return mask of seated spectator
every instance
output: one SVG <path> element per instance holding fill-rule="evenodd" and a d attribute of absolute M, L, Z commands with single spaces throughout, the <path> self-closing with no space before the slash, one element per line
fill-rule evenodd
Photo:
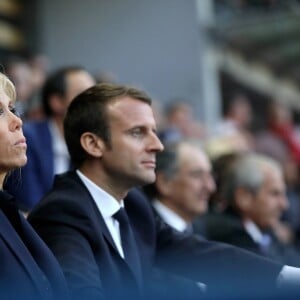
<path fill-rule="evenodd" d="M 8 77 L 11 79 L 15 86 L 17 95 L 16 108 L 18 112 L 22 118 L 24 120 L 28 119 L 31 107 L 31 99 L 35 91 L 33 82 L 32 77 L 32 71 L 28 61 L 24 58 L 17 56 L 10 56 L 4 63 L 4 70 Z"/>
<path fill-rule="evenodd" d="M 294 248 L 287 247 L 278 240 L 274 234 L 274 229 L 280 221 L 280 217 L 288 205 L 285 192 L 285 186 L 282 171 L 280 165 L 272 159 L 258 154 L 244 154 L 235 159 L 219 187 L 223 191 L 223 195 L 227 201 L 228 206 L 223 213 L 211 215 L 206 218 L 205 228 L 207 238 L 213 240 L 224 242 L 252 251 L 256 253 L 273 259 L 279 262 L 296 266 L 300 266 L 300 255 Z"/>
<path fill-rule="evenodd" d="M 199 138 L 204 136 L 205 134 L 204 126 L 194 118 L 192 106 L 188 104 L 183 100 L 174 100 L 166 107 L 165 112 L 165 128 L 159 132 L 159 136 L 163 142 L 174 142 L 179 140 L 183 138 Z"/>
<path fill-rule="evenodd" d="M 28 164 L 20 170 L 22 175 L 20 179 L 18 174 L 13 174 L 7 183 L 6 187 L 16 198 L 21 209 L 25 211 L 29 211 L 49 190 L 52 186 L 54 175 L 66 171 L 70 166 L 69 154 L 63 136 L 63 120 L 68 106 L 75 96 L 95 83 L 91 75 L 81 67 L 71 66 L 59 69 L 49 76 L 43 88 L 42 94 L 43 108 L 47 117 L 45 120 L 28 122 L 24 124 L 24 134 L 27 140 L 28 150 Z"/>
<path fill-rule="evenodd" d="M 217 136 L 228 137 L 232 136 L 241 135 L 247 144 L 248 149 L 253 147 L 253 137 L 250 131 L 250 127 L 252 120 L 252 108 L 249 99 L 247 95 L 241 92 L 235 91 L 231 96 L 228 102 L 229 103 L 225 103 L 224 112 L 222 120 L 214 127 L 212 131 L 212 135 Z"/>
<path fill-rule="evenodd" d="M 191 141 L 182 140 L 175 143 L 166 145 L 164 151 L 157 154 L 156 179 L 155 183 L 145 186 L 144 190 L 148 197 L 152 200 L 152 204 L 156 213 L 161 219 L 172 227 L 181 232 L 193 232 L 193 222 L 196 218 L 205 214 L 208 208 L 208 202 L 210 195 L 215 191 L 215 183 L 211 171 L 211 165 L 206 155 L 198 143 Z"/>
<path fill-rule="evenodd" d="M 15 89 L 12 83 L 4 74 L 0 73 L 0 185 L 0 264 L 1 268 L 0 275 L 0 299 L 9 300 L 29 299 L 33 300 L 56 299 L 68 299 L 66 283 L 62 272 L 53 254 L 39 237 L 16 207 L 14 198 L 9 194 L 3 190 L 3 184 L 6 177 L 13 169 L 22 167 L 27 162 L 26 151 L 26 142 L 22 130 L 22 121 L 16 114 L 15 104 L 16 100 L 16 94 Z"/>
<path fill-rule="evenodd" d="M 275 159 L 281 164 L 283 171 L 286 184 L 287 194 L 289 206 L 283 217 L 285 222 L 284 225 L 285 229 L 279 227 L 279 230 L 277 230 L 278 236 L 284 243 L 292 243 L 296 241 L 296 237 L 300 235 L 300 187 L 299 183 L 300 151 L 300 138 L 299 131 L 293 119 L 292 110 L 283 103 L 276 101 L 272 101 L 268 108 L 266 122 L 266 128 L 260 131 L 256 136 L 256 151 L 268 155 Z"/>

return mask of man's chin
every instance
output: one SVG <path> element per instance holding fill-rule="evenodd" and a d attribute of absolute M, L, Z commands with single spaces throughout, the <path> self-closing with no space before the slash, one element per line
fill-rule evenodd
<path fill-rule="evenodd" d="M 155 182 L 156 177 L 154 173 L 152 174 L 147 174 L 147 175 L 142 177 L 141 179 L 140 177 L 141 183 L 139 184 L 144 185 L 151 184 Z"/>

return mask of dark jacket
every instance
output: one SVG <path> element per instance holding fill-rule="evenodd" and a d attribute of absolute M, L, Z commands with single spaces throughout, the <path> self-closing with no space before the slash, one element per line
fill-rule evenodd
<path fill-rule="evenodd" d="M 13 197 L 4 192 L 0 191 L 0 299 L 6 300 L 13 300 L 26 299 L 31 300 L 68 299 L 67 286 L 62 272 L 60 267 L 52 253 L 16 208 Z"/>
<path fill-rule="evenodd" d="M 68 173 L 56 176 L 53 189 L 34 209 L 30 215 L 29 220 L 54 253 L 62 267 L 74 298 L 81 299 L 118 299 L 129 294 L 131 298 L 142 296 L 147 296 L 147 288 L 151 282 L 154 265 L 168 272 L 173 272 L 184 277 L 207 284 L 211 294 L 225 299 L 234 293 L 238 297 L 267 293 L 274 291 L 277 277 L 281 269 L 282 265 L 230 246 L 207 241 L 195 236 L 181 234 L 154 217 L 152 210 L 147 200 L 140 195 L 130 194 L 125 200 L 125 207 L 133 229 L 139 253 L 143 274 L 143 289 L 140 293 L 136 279 L 128 266 L 119 254 L 102 217 L 94 201 L 86 188 L 75 172 Z M 253 289 L 254 284 L 258 289 Z"/>
<path fill-rule="evenodd" d="M 264 232 L 270 239 L 268 245 L 262 246 L 255 242 L 245 229 L 239 216 L 229 209 L 221 214 L 210 213 L 204 218 L 201 219 L 204 224 L 205 235 L 208 239 L 233 245 L 250 251 L 269 258 L 280 263 L 300 267 L 300 255 L 296 248 L 291 245 L 286 245 L 280 242 L 272 232 L 273 231 Z"/>

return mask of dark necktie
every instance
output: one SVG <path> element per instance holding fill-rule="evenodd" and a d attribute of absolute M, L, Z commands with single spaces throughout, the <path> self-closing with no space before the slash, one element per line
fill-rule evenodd
<path fill-rule="evenodd" d="M 124 208 L 120 208 L 113 216 L 119 223 L 120 232 L 123 252 L 124 252 L 125 260 L 128 265 L 134 274 L 138 282 L 138 284 L 141 288 L 141 282 L 142 278 L 141 273 L 141 266 L 138 252 L 135 240 L 129 221 L 128 216 Z"/>

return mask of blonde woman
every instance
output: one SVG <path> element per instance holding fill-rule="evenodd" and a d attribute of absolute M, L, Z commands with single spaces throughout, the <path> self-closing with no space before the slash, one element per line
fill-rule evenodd
<path fill-rule="evenodd" d="M 61 270 L 55 258 L 47 247 L 39 237 L 16 207 L 14 198 L 3 190 L 3 184 L 9 172 L 25 165 L 27 161 L 26 152 L 26 142 L 22 130 L 22 121 L 17 115 L 15 109 L 16 94 L 14 85 L 4 74 L 0 73 L 0 299 L 6 300 L 27 299 L 35 300 L 42 299 L 65 299 L 67 293 L 65 281 Z"/>

